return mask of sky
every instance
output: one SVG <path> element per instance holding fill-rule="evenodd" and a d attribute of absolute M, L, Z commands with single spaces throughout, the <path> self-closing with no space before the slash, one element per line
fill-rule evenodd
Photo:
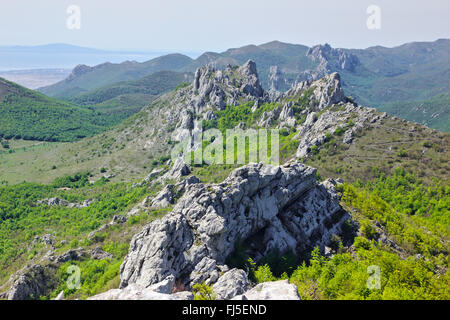
<path fill-rule="evenodd" d="M 369 0 L 326 0 L 322 1 L 302 0 L 228 0 L 224 1 L 212 0 L 66 0 L 0 0 L 0 45 L 38 45 L 52 43 L 63 43 L 109 50 L 128 50 L 189 52 L 220 51 L 250 44 L 262 44 L 273 40 L 310 46 L 327 42 L 334 47 L 353 48 L 366 48 L 370 46 L 379 45 L 390 47 L 413 41 L 432 41 L 442 38 L 450 38 L 450 1 L 446 0 Z M 80 13 L 74 21 L 74 11 L 66 11 L 74 4 Z M 378 9 L 374 17 L 373 5 Z"/>

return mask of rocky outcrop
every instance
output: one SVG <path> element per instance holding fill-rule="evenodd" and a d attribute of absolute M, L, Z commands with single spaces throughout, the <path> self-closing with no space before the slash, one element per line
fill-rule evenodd
<path fill-rule="evenodd" d="M 279 67 L 277 66 L 270 66 L 269 71 L 268 80 L 269 78 L 269 90 L 272 91 L 277 91 L 281 90 L 286 86 L 284 76 Z"/>
<path fill-rule="evenodd" d="M 245 272 L 242 270 L 234 268 L 226 273 L 219 277 L 218 281 L 212 287 L 213 291 L 216 295 L 218 300 L 228 300 L 247 291 L 250 283 Z"/>
<path fill-rule="evenodd" d="M 336 136 L 346 144 L 351 144 L 354 140 L 356 134 L 369 124 L 372 124 L 386 117 L 386 115 L 377 113 L 375 109 L 358 107 L 351 103 L 341 103 L 337 105 L 337 110 L 327 110 L 318 117 L 316 112 L 309 113 L 304 123 L 298 128 L 298 132 L 295 138 L 300 140 L 296 155 L 297 157 L 302 158 L 308 156 L 314 146 L 319 147 L 327 141 L 327 134 Z M 343 135 L 337 131 L 338 129 L 342 132 L 344 130 Z"/>
<path fill-rule="evenodd" d="M 87 256 L 86 252 L 85 252 L 84 248 L 81 247 L 77 249 L 71 249 L 64 253 L 60 255 L 56 256 L 50 256 L 49 259 L 50 261 L 58 263 L 63 263 L 69 261 L 77 261 L 82 259 L 82 258 Z"/>
<path fill-rule="evenodd" d="M 66 200 L 55 197 L 55 198 L 44 199 L 40 200 L 37 201 L 37 204 L 44 204 L 50 206 L 63 206 L 69 208 L 85 208 L 89 206 L 94 202 L 95 202 L 95 199 L 84 200 L 82 203 L 72 203 Z"/>
<path fill-rule="evenodd" d="M 90 258 L 92 259 L 99 260 L 108 259 L 112 259 L 113 257 L 114 256 L 110 253 L 106 252 L 101 249 L 101 247 L 95 247 L 90 253 Z"/>
<path fill-rule="evenodd" d="M 240 87 L 243 93 L 256 98 L 260 98 L 263 96 L 264 92 L 259 80 L 256 65 L 252 60 L 248 60 L 245 64 L 238 69 L 239 74 L 243 76 L 233 80 L 235 80 L 235 85 Z"/>
<path fill-rule="evenodd" d="M 250 290 L 241 295 L 236 296 L 231 300 L 301 300 L 296 286 L 293 284 L 289 284 L 287 280 L 282 280 L 278 281 L 272 282 L 267 282 L 261 283 L 256 286 Z"/>
<path fill-rule="evenodd" d="M 42 296 L 48 295 L 58 285 L 57 272 L 58 268 L 64 263 L 70 261 L 79 261 L 86 258 L 101 260 L 102 259 L 110 259 L 114 256 L 104 251 L 99 247 L 89 251 L 81 247 L 76 249 L 71 249 L 59 255 L 55 255 L 52 249 L 36 263 L 26 266 L 12 275 L 9 281 L 9 290 L 0 295 L 0 297 L 10 300 L 24 300 L 37 299 Z M 64 299 L 64 295 L 59 294 L 57 300 Z"/>
<path fill-rule="evenodd" d="M 313 81 L 304 81 L 294 86 L 283 95 L 285 97 L 299 96 L 309 93 L 308 97 L 309 103 L 308 102 L 309 111 L 319 111 L 332 105 L 347 102 L 341 84 L 341 79 L 339 74 L 336 72 L 325 76 L 319 80 Z"/>
<path fill-rule="evenodd" d="M 82 75 L 92 71 L 94 68 L 83 64 L 79 64 L 74 68 L 69 76 L 63 81 L 68 82 L 69 82 L 73 80 Z"/>
<path fill-rule="evenodd" d="M 331 72 L 335 71 L 346 70 L 344 71 L 354 72 L 357 65 L 360 63 L 358 58 L 353 54 L 347 52 L 342 49 L 338 48 L 338 49 L 333 48 L 328 44 L 323 45 L 317 45 L 309 49 L 306 55 L 313 61 L 318 63 L 319 65 L 316 67 L 314 76 L 316 79 L 322 77 Z"/>
<path fill-rule="evenodd" d="M 169 277 L 159 283 L 158 283 L 146 288 L 136 284 L 130 285 L 122 289 L 113 289 L 103 293 L 88 298 L 88 300 L 193 300 L 193 293 L 185 291 L 178 292 L 174 292 L 175 288 L 175 282 L 174 277 Z"/>
<path fill-rule="evenodd" d="M 191 168 L 184 162 L 183 158 L 179 158 L 174 161 L 174 163 L 169 171 L 161 177 L 160 181 L 167 180 L 167 179 L 174 180 L 178 180 L 182 177 L 187 175 L 191 172 Z"/>
<path fill-rule="evenodd" d="M 168 184 L 170 185 L 166 185 L 162 191 L 158 193 L 158 194 L 151 202 L 151 207 L 157 209 L 165 208 L 173 204 L 175 195 L 174 194 L 174 185 Z"/>
<path fill-rule="evenodd" d="M 232 172 L 228 178 L 220 184 L 208 185 L 197 183 L 187 186 L 185 193 L 178 201 L 172 212 L 161 219 L 151 222 L 138 234 L 134 236 L 130 244 L 130 250 L 121 267 L 121 289 L 134 283 L 145 288 L 172 276 L 179 281 L 187 288 L 198 282 L 213 284 L 218 282 L 227 257 L 234 251 L 236 241 L 245 239 L 252 256 L 258 259 L 277 247 L 282 252 L 290 250 L 298 254 L 315 245 L 324 248 L 333 233 L 339 234 L 341 224 L 350 217 L 340 206 L 334 187 L 331 182 L 320 183 L 316 182 L 316 169 L 297 163 L 290 163 L 283 166 L 272 166 L 260 164 L 250 164 Z"/>
<path fill-rule="evenodd" d="M 192 184 L 199 183 L 201 182 L 196 176 L 191 176 L 186 178 L 180 182 L 175 185 L 169 184 L 164 187 L 151 201 L 150 208 L 153 209 L 160 209 L 168 207 L 174 204 L 176 200 L 183 194 L 186 189 L 186 187 Z"/>
<path fill-rule="evenodd" d="M 13 282 L 11 287 L 7 293 L 5 297 L 9 300 L 24 300 L 37 299 L 42 295 L 48 292 L 49 288 L 55 284 L 55 279 L 54 275 L 56 272 L 56 268 L 52 266 L 45 266 L 36 264 L 29 267 L 25 272 L 20 272 L 17 278 Z"/>
<path fill-rule="evenodd" d="M 250 60 L 240 67 L 233 67 L 229 66 L 223 70 L 217 70 L 210 65 L 199 68 L 195 73 L 193 87 L 195 95 L 193 100 L 194 112 L 199 113 L 204 106 L 213 106 L 222 109 L 227 104 L 235 105 L 240 96 L 247 96 L 251 99 L 263 98 L 264 91 L 260 83 L 256 68 L 256 64 Z"/>

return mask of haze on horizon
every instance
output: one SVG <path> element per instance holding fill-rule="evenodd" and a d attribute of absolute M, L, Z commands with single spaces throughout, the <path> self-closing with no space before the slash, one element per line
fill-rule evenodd
<path fill-rule="evenodd" d="M 333 47 L 362 48 L 378 45 L 390 47 L 413 41 L 430 41 L 450 37 L 450 2 L 446 0 L 430 0 L 426 2 L 415 0 L 387 1 L 362 0 L 357 2 L 348 0 L 336 1 L 329 0 L 319 1 L 280 0 L 276 1 L 254 0 L 239 1 L 235 0 L 222 1 L 200 0 L 183 1 L 177 0 L 153 1 L 130 0 L 123 2 L 114 2 L 103 0 L 44 0 L 36 1 L 17 0 L 2 2 L 0 6 L 0 45 L 39 45 L 51 43 L 66 43 L 79 46 L 111 50 L 131 50 L 187 52 L 220 51 L 249 44 L 261 44 L 275 40 L 311 46 L 322 43 L 330 43 Z M 80 29 L 68 29 L 67 24 L 67 7 L 75 5 L 81 9 Z M 366 22 L 369 17 L 367 10 L 371 4 L 380 7 L 380 29 L 369 29 Z"/>

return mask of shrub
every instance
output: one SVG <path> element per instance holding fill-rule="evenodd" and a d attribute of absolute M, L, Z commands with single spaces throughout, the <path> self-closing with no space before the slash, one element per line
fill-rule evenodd
<path fill-rule="evenodd" d="M 254 273 L 254 276 L 257 282 L 259 283 L 271 281 L 275 281 L 276 279 L 272 273 L 270 268 L 269 265 L 265 264 L 266 265 L 260 266 L 258 267 Z"/>
<path fill-rule="evenodd" d="M 400 149 L 397 154 L 397 156 L 402 157 L 407 157 L 408 155 L 408 154 L 404 149 Z"/>
<path fill-rule="evenodd" d="M 194 285 L 193 284 L 193 288 L 194 300 L 215 300 L 217 295 L 213 293 L 213 291 L 212 287 L 207 285 L 203 282 L 202 283 L 198 283 Z"/>
<path fill-rule="evenodd" d="M 338 127 L 335 132 L 335 135 L 341 136 L 345 131 L 343 127 Z"/>

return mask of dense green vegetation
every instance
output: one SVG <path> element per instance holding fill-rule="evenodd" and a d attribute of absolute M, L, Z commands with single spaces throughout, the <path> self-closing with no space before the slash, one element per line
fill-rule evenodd
<path fill-rule="evenodd" d="M 302 299 L 448 299 L 448 273 L 449 187 L 444 180 L 427 183 L 412 173 L 400 168 L 387 175 L 377 167 L 372 168 L 374 178 L 365 182 L 358 180 L 351 184 L 342 185 L 339 190 L 342 194 L 342 204 L 359 226 L 360 233 L 351 248 L 343 247 L 338 237 L 332 258 L 324 258 L 317 249 L 306 255 L 300 260 L 291 253 L 272 252 L 261 260 L 255 261 L 245 255 L 245 245 L 237 242 L 234 255 L 229 257 L 227 264 L 249 270 L 251 280 L 256 283 L 281 279 L 288 279 L 297 286 Z M 34 240 L 35 236 L 54 234 L 56 251 L 61 252 L 70 248 L 101 246 L 103 250 L 112 254 L 112 258 L 100 260 L 86 259 L 63 264 L 57 271 L 57 285 L 50 295 L 40 298 L 45 299 L 52 298 L 63 290 L 66 297 L 82 299 L 118 286 L 120 265 L 128 249 L 128 241 L 135 232 L 130 232 L 129 237 L 123 237 L 123 232 L 128 228 L 160 216 L 171 209 L 146 214 L 130 220 L 125 226 L 110 230 L 94 240 L 87 240 L 86 235 L 116 214 L 122 213 L 149 193 L 145 186 L 132 189 L 126 183 L 111 183 L 103 178 L 92 185 L 89 181 L 89 172 L 57 179 L 52 184 L 42 185 L 27 183 L 0 187 L 0 258 L 2 282 L 25 261 L 40 257 L 45 250 L 45 245 Z M 50 207 L 36 204 L 39 199 L 58 197 L 74 202 L 95 198 L 95 202 L 87 208 Z M 65 283 L 69 276 L 68 267 L 74 264 L 82 269 L 80 289 L 68 289 Z M 366 284 L 369 277 L 368 266 L 379 265 L 381 272 L 381 289 L 369 289 Z M 195 299 L 215 299 L 210 287 L 200 284 L 194 288 Z M 393 248 L 378 240 L 382 232 L 399 247 Z M 205 178 L 210 176 L 210 171 L 204 171 Z M 234 167 L 229 165 L 223 175 Z M 197 170 L 206 170 L 211 166 L 205 166 Z"/>
<path fill-rule="evenodd" d="M 99 133 L 118 123 L 139 111 L 154 100 L 160 95 L 173 89 L 191 78 L 192 74 L 162 71 L 137 80 L 121 82 L 78 95 L 68 102 L 55 99 L 27 89 L 8 81 L 0 79 L 0 110 L 2 114 L 0 121 L 0 137 L 30 140 L 59 141 L 64 142 L 73 141 Z"/>
<path fill-rule="evenodd" d="M 207 285 L 203 282 L 204 283 L 198 283 L 193 286 L 194 300 L 214 300 L 217 298 L 213 291 L 212 287 Z"/>
<path fill-rule="evenodd" d="M 34 257 L 43 246 L 40 242 L 33 242 L 35 236 L 41 236 L 45 234 L 52 234 L 56 240 L 55 245 L 60 251 L 65 248 L 92 244 L 85 238 L 88 233 L 96 229 L 103 223 L 114 215 L 122 212 L 148 194 L 145 186 L 132 189 L 124 183 L 108 183 L 106 179 L 102 179 L 91 185 L 88 180 L 89 174 L 79 174 L 79 175 L 57 179 L 53 184 L 45 185 L 26 183 L 10 186 L 0 186 L 0 279 L 5 278 L 17 262 Z M 42 204 L 37 204 L 38 200 L 52 197 L 58 197 L 74 203 L 80 203 L 88 199 L 95 199 L 96 201 L 86 208 L 69 208 L 62 206 L 49 206 Z"/>
<path fill-rule="evenodd" d="M 274 109 L 277 105 L 273 103 L 266 103 L 261 106 L 257 108 L 255 112 L 251 112 L 255 102 L 251 101 L 244 104 L 237 106 L 233 106 L 229 105 L 222 110 L 216 110 L 214 113 L 217 119 L 218 120 L 210 120 L 208 121 L 204 120 L 203 125 L 203 129 L 207 130 L 211 128 L 218 128 L 224 135 L 227 129 L 233 129 L 237 126 L 242 123 L 247 127 L 254 127 L 256 120 L 258 120 L 264 112 L 270 111 Z"/>
<path fill-rule="evenodd" d="M 56 141 L 71 141 L 96 134 L 104 130 L 112 124 L 116 123 L 112 117 L 108 116 L 104 116 L 98 112 L 69 103 L 50 98 L 0 78 L 0 91 L 3 95 L 0 94 L 0 111 L 2 115 L 0 119 L 0 136 L 6 139 L 14 138 L 18 139 Z"/>
<path fill-rule="evenodd" d="M 300 295 L 305 299 L 449 299 L 450 295 L 448 288 L 450 277 L 447 271 L 448 265 L 449 207 L 448 186 L 443 187 L 440 182 L 426 187 L 412 174 L 400 169 L 391 177 L 382 176 L 377 180 L 366 184 L 344 185 L 341 189 L 343 193 L 343 204 L 349 209 L 353 208 L 357 211 L 351 216 L 361 224 L 361 237 L 355 238 L 354 251 L 346 252 L 342 249 L 330 259 L 323 258 L 316 249 L 308 264 L 304 263 L 290 276 L 290 281 L 298 286 Z M 371 290 L 365 285 L 369 275 L 367 269 L 371 265 L 377 265 L 381 271 L 381 285 L 379 289 Z M 400 248 L 400 252 L 376 240 L 382 229 Z"/>
<path fill-rule="evenodd" d="M 256 263 L 245 254 L 245 247 L 242 242 L 237 242 L 235 252 L 228 258 L 227 263 L 250 271 L 250 279 L 256 282 L 274 281 L 280 279 L 288 279 L 297 286 L 302 299 L 449 299 L 450 295 L 448 287 L 450 276 L 447 270 L 448 266 L 449 208 L 449 186 L 443 186 L 441 182 L 436 182 L 428 186 L 423 184 L 420 179 L 402 169 L 397 169 L 393 175 L 387 177 L 381 174 L 378 179 L 367 183 L 357 182 L 353 185 L 343 184 L 339 189 L 342 193 L 342 205 L 352 213 L 352 218 L 359 224 L 361 236 L 355 238 L 352 248 L 344 248 L 341 242 L 335 247 L 331 258 L 322 257 L 318 247 L 314 249 L 304 261 L 300 260 L 290 253 L 282 255 L 275 251 Z M 370 289 L 367 284 L 371 279 L 373 265 L 380 269 L 380 287 Z M 378 240 L 382 232 L 399 247 L 394 248 Z"/>
<path fill-rule="evenodd" d="M 154 96 L 158 96 L 162 93 L 167 92 L 175 88 L 181 84 L 192 78 L 192 74 L 167 71 L 161 71 L 136 80 L 119 82 L 93 90 L 92 90 L 69 99 L 77 104 L 86 105 L 93 105 L 98 104 L 122 95 L 138 94 L 142 94 Z M 149 101 L 143 101 L 142 106 L 149 103 Z"/>
<path fill-rule="evenodd" d="M 260 106 L 254 111 L 251 110 L 255 102 L 251 101 L 238 106 L 226 106 L 226 108 L 222 110 L 216 110 L 214 112 L 216 119 L 214 120 L 203 121 L 203 131 L 213 128 L 219 129 L 225 138 L 227 129 L 233 129 L 242 124 L 246 128 L 253 128 L 258 129 L 258 121 L 261 120 L 264 114 L 273 110 L 279 108 L 279 104 L 273 103 L 265 103 Z M 282 128 L 279 132 L 280 161 L 283 162 L 294 154 L 298 146 L 299 141 L 292 139 L 296 134 L 295 128 L 288 129 Z M 228 172 L 232 168 L 236 167 L 228 165 L 221 168 L 209 166 L 199 170 L 198 174 L 203 176 L 205 171 L 213 174 L 213 172 Z M 246 142 L 245 158 L 247 163 L 249 157 L 249 142 Z M 268 136 L 268 149 L 271 150 L 271 135 Z M 224 141 L 224 151 L 226 148 L 226 143 L 229 141 Z M 235 162 L 238 155 L 239 154 L 235 154 Z M 215 180 L 208 180 L 209 181 L 217 181 Z M 206 147 L 207 144 L 202 147 Z"/>
<path fill-rule="evenodd" d="M 120 266 L 123 261 L 123 257 L 128 253 L 128 244 L 124 243 L 116 243 L 108 242 L 103 245 L 102 250 L 111 254 L 114 258 L 98 260 L 88 259 L 80 261 L 69 261 L 65 263 L 58 269 L 57 273 L 58 285 L 50 295 L 49 298 L 54 298 L 58 294 L 63 291 L 65 297 L 85 299 L 93 295 L 118 287 L 120 283 Z M 69 278 L 73 273 L 69 268 L 76 266 L 80 268 L 80 287 L 71 289 L 66 285 Z"/>

